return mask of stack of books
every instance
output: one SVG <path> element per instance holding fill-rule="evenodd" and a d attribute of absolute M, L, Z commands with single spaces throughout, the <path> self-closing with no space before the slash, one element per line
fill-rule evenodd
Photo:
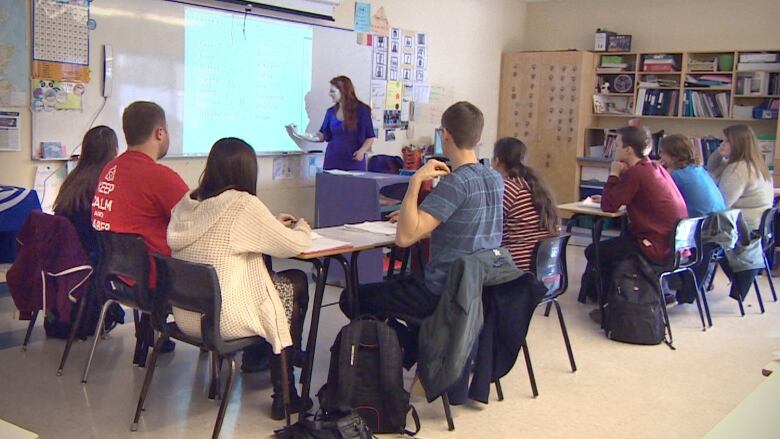
<path fill-rule="evenodd" d="M 780 95 L 780 73 L 774 73 L 762 71 L 757 71 L 746 74 L 740 74 L 737 79 L 737 95 Z"/>
<path fill-rule="evenodd" d="M 625 62 L 623 57 L 618 55 L 605 55 L 600 58 L 601 63 L 599 69 L 617 72 L 621 72 L 625 71 L 628 67 L 628 63 Z"/>
<path fill-rule="evenodd" d="M 659 77 L 655 75 L 645 75 L 639 83 L 639 87 L 648 88 L 656 88 L 660 87 L 667 88 L 676 88 L 680 86 L 679 78 L 672 76 L 663 77 Z"/>
<path fill-rule="evenodd" d="M 778 62 L 778 53 L 744 53 L 739 55 L 739 62 L 737 66 L 737 71 L 742 72 L 771 71 L 780 71 L 780 62 Z"/>
<path fill-rule="evenodd" d="M 732 79 L 731 75 L 726 75 L 710 74 L 708 75 L 702 75 L 698 76 L 686 75 L 685 84 L 688 87 L 697 87 L 728 90 L 731 90 Z"/>
<path fill-rule="evenodd" d="M 690 90 L 686 90 L 683 99 L 683 116 L 688 117 L 696 117 L 719 118 L 729 117 L 730 98 L 729 93 L 724 92 L 720 93 L 700 92 Z"/>
<path fill-rule="evenodd" d="M 675 59 L 672 55 L 664 54 L 656 54 L 654 55 L 645 55 L 643 59 L 643 66 L 642 70 L 645 72 L 674 72 L 679 70 Z"/>
<path fill-rule="evenodd" d="M 688 64 L 688 71 L 705 72 L 714 72 L 718 70 L 718 60 L 717 56 L 713 55 L 705 59 L 701 58 L 693 58 L 689 59 Z"/>
<path fill-rule="evenodd" d="M 676 116 L 678 107 L 679 93 L 677 90 L 659 90 L 640 88 L 638 94 L 635 109 L 635 115 Z"/>

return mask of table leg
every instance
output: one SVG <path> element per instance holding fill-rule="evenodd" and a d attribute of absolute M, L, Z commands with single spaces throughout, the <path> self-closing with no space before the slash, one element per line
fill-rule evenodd
<path fill-rule="evenodd" d="M 603 283 L 601 278 L 602 274 L 599 247 L 598 243 L 600 242 L 603 229 L 603 225 L 604 219 L 601 217 L 595 217 L 593 222 L 592 231 L 592 241 L 594 245 L 594 268 L 596 275 L 596 283 L 597 299 L 601 317 L 601 328 L 604 329 L 605 322 L 604 315 L 604 308 L 605 298 L 603 288 L 602 289 Z"/>
<path fill-rule="evenodd" d="M 307 260 L 313 265 L 315 272 L 316 278 L 314 299 L 306 348 L 306 359 L 302 375 L 302 397 L 305 402 L 310 396 L 310 390 L 314 360 L 315 356 L 320 314 L 323 300 L 327 273 L 321 261 L 317 259 Z M 304 413 L 299 413 L 299 420 L 303 419 Z"/>

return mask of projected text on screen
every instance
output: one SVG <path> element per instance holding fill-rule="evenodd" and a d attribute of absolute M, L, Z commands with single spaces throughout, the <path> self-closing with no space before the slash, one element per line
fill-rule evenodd
<path fill-rule="evenodd" d="M 305 107 L 305 95 L 311 89 L 312 67 L 312 30 L 310 26 L 262 19 L 191 8 L 187 8 L 185 15 L 184 105 L 182 147 L 184 155 L 207 154 L 212 144 L 220 138 L 230 136 L 242 138 L 254 147 L 258 153 L 271 152 L 299 151 L 287 134 L 283 126 L 292 122 L 304 127 L 309 123 Z"/>

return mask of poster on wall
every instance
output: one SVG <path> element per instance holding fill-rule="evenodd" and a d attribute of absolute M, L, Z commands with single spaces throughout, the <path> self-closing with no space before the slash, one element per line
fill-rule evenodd
<path fill-rule="evenodd" d="M 21 139 L 20 120 L 22 114 L 18 111 L 14 111 L 10 109 L 6 109 L 0 108 L 0 151 L 20 151 Z"/>
<path fill-rule="evenodd" d="M 0 105 L 20 107 L 25 106 L 28 92 L 29 68 L 29 49 L 26 36 L 26 27 L 27 19 L 23 0 L 4 0 L 0 5 Z"/>

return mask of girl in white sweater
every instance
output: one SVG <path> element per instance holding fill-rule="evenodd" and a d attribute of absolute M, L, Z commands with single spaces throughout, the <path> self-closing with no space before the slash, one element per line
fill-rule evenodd
<path fill-rule="evenodd" d="M 716 181 L 721 192 L 727 209 L 741 209 L 744 217 L 749 227 L 754 230 L 759 228 L 762 213 L 767 209 L 772 207 L 774 195 L 772 178 L 760 152 L 755 134 L 749 126 L 740 124 L 731 126 L 724 129 L 725 138 L 716 152 L 712 154 L 708 160 L 708 170 Z"/>
<path fill-rule="evenodd" d="M 260 336 L 266 339 L 275 354 L 294 344 L 299 347 L 308 292 L 307 276 L 299 270 L 290 270 L 271 275 L 264 261 L 264 255 L 286 258 L 299 254 L 311 245 L 311 228 L 304 219 L 295 220 L 290 214 L 274 216 L 256 196 L 257 176 L 257 159 L 254 149 L 241 139 L 224 137 L 213 145 L 198 187 L 189 196 L 185 196 L 174 208 L 168 229 L 167 239 L 175 258 L 212 265 L 216 270 L 220 283 L 222 302 L 220 332 L 225 339 Z M 271 360 L 271 374 L 274 393 L 271 415 L 274 419 L 284 419 L 279 355 L 274 355 Z M 193 336 L 200 336 L 200 315 L 174 307 L 173 312 L 176 323 L 183 332 Z M 310 401 L 302 402 L 296 392 L 294 380 L 290 380 L 291 412 L 309 409 Z M 288 362 L 288 371 L 292 377 L 292 362 Z"/>

